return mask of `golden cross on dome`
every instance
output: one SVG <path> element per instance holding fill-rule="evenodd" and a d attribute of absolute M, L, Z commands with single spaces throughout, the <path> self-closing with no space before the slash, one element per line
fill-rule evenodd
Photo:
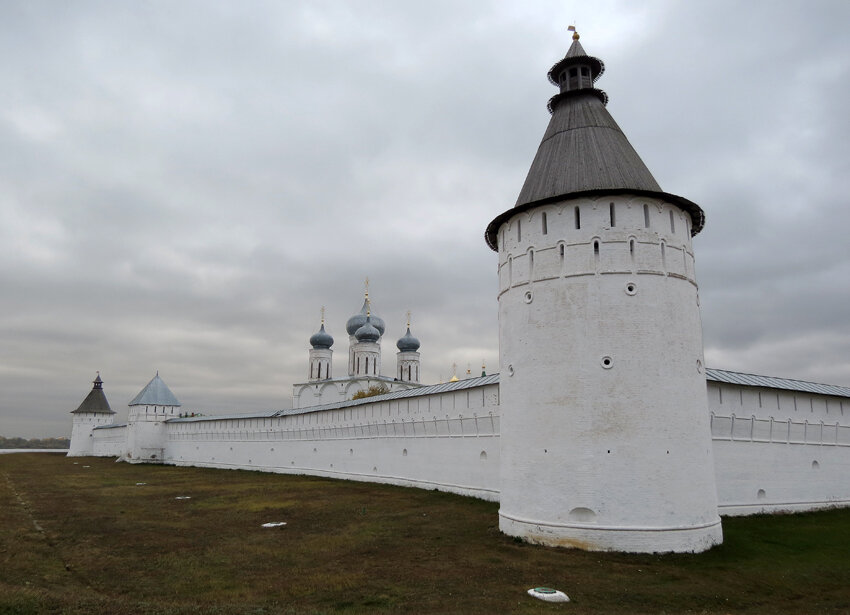
<path fill-rule="evenodd" d="M 407 325 L 408 329 L 410 327 L 411 317 L 411 312 L 412 311 L 408 310 L 406 316 L 407 314 Z"/>
<path fill-rule="evenodd" d="M 369 279 L 367 276 L 365 279 L 365 298 L 367 298 L 368 300 L 369 294 Z"/>
<path fill-rule="evenodd" d="M 321 309 L 321 321 L 322 325 L 324 324 L 325 320 L 325 306 L 322 306 Z"/>

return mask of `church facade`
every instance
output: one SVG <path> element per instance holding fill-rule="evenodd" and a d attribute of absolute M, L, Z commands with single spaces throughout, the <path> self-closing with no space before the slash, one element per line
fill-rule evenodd
<path fill-rule="evenodd" d="M 850 420 L 850 389 L 705 368 L 692 238 L 705 224 L 702 208 L 685 198 L 662 190 L 606 109 L 607 95 L 595 87 L 605 64 L 585 52 L 576 33 L 568 52 L 548 73 L 558 91 L 548 103 L 551 119 L 515 206 L 496 217 L 485 230 L 486 244 L 497 253 L 499 317 L 500 373 L 428 386 L 419 383 L 419 342 L 408 332 L 399 340 L 394 377 L 383 376 L 380 348 L 385 323 L 373 313 L 367 292 L 362 311 L 348 320 L 349 349 L 346 377 L 333 377 L 333 339 L 322 326 L 310 339 L 308 380 L 293 386 L 293 409 L 246 415 L 185 417 L 176 398 L 157 375 L 131 403 L 127 425 L 113 424 L 108 404 L 84 402 L 75 412 L 71 454 L 115 456 L 124 460 L 315 475 L 437 489 L 498 501 L 500 530 L 538 544 L 634 552 L 700 552 L 722 541 L 721 514 L 791 511 L 850 505 Z M 379 384 L 388 388 L 385 394 L 352 400 L 352 395 Z"/>

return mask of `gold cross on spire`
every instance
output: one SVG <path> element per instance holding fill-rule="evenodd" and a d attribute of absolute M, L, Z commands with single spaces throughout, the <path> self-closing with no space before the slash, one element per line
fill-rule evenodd
<path fill-rule="evenodd" d="M 325 321 L 325 306 L 322 306 L 321 309 L 321 324 L 323 325 Z"/>
<path fill-rule="evenodd" d="M 369 279 L 367 276 L 365 279 L 365 298 L 368 299 L 369 295 Z"/>
<path fill-rule="evenodd" d="M 407 312 L 407 325 L 408 329 L 410 327 L 411 317 L 411 312 L 409 309 Z"/>

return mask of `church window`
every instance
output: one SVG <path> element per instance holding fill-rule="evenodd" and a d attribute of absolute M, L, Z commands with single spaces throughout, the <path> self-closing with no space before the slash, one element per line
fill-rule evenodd
<path fill-rule="evenodd" d="M 357 357 L 356 360 L 356 367 L 355 372 L 358 373 L 359 373 L 359 357 Z"/>
<path fill-rule="evenodd" d="M 594 240 L 593 244 L 594 256 L 598 258 L 600 250 L 600 245 L 598 240 Z"/>
<path fill-rule="evenodd" d="M 365 359 L 365 373 L 368 374 L 369 370 L 369 359 L 367 356 Z"/>
<path fill-rule="evenodd" d="M 560 264 L 563 268 L 565 253 L 565 248 L 564 244 L 559 244 L 559 250 Z"/>
<path fill-rule="evenodd" d="M 644 219 L 645 227 L 647 228 L 651 227 L 650 226 L 649 205 L 645 204 L 643 205 Z"/>
<path fill-rule="evenodd" d="M 578 73 L 577 70 L 578 69 L 574 67 L 569 69 L 569 73 L 570 77 L 577 77 Z"/>
<path fill-rule="evenodd" d="M 412 379 L 411 373 L 412 368 L 409 364 L 408 366 L 408 370 L 407 379 L 410 380 Z"/>
<path fill-rule="evenodd" d="M 666 247 L 664 242 L 662 240 L 661 245 L 662 269 L 665 271 L 667 270 L 666 261 Z"/>
<path fill-rule="evenodd" d="M 616 224 L 615 211 L 615 205 L 612 201 L 609 206 L 609 212 L 610 226 L 615 228 Z"/>
<path fill-rule="evenodd" d="M 547 212 L 542 212 L 541 216 L 542 226 L 542 231 L 543 235 L 549 234 L 548 233 L 547 216 Z"/>
<path fill-rule="evenodd" d="M 589 71 L 588 67 L 584 66 L 582 66 L 581 69 L 581 75 L 584 76 L 589 76 Z"/>
<path fill-rule="evenodd" d="M 669 212 L 670 223 L 670 227 L 671 233 L 675 233 L 675 228 L 674 213 L 672 209 Z"/>
<path fill-rule="evenodd" d="M 632 259 L 634 259 L 635 245 L 635 240 L 636 239 L 632 238 L 629 241 L 629 249 Z"/>
<path fill-rule="evenodd" d="M 575 221 L 575 228 L 580 230 L 581 226 L 580 208 L 577 205 L 574 209 Z"/>
<path fill-rule="evenodd" d="M 528 255 L 529 253 L 529 277 L 532 277 L 534 272 L 534 250 L 529 250 Z"/>
<path fill-rule="evenodd" d="M 517 241 L 520 242 L 521 240 L 521 222 L 518 218 L 517 223 Z"/>

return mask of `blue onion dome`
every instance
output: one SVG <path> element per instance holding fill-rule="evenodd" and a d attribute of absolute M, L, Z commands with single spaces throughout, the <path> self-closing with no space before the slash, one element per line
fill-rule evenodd
<path fill-rule="evenodd" d="M 325 331 L 324 323 L 322 323 L 320 330 L 311 336 L 309 342 L 314 349 L 330 349 L 334 342 L 333 337 Z"/>
<path fill-rule="evenodd" d="M 366 323 L 371 307 L 368 297 L 364 301 L 363 307 L 359 313 L 353 316 L 347 321 L 346 328 L 349 335 L 355 335 L 358 330 Z M 379 317 L 371 314 L 371 324 L 379 331 L 379 335 L 383 335 L 385 331 L 385 322 Z"/>
<path fill-rule="evenodd" d="M 365 324 L 358 329 L 354 335 L 358 342 L 376 342 L 381 338 L 381 333 L 372 323 L 371 316 L 367 316 Z"/>
<path fill-rule="evenodd" d="M 397 347 L 400 352 L 413 352 L 418 351 L 420 344 L 419 340 L 411 335 L 410 328 L 408 327 L 405 335 L 397 341 Z"/>

